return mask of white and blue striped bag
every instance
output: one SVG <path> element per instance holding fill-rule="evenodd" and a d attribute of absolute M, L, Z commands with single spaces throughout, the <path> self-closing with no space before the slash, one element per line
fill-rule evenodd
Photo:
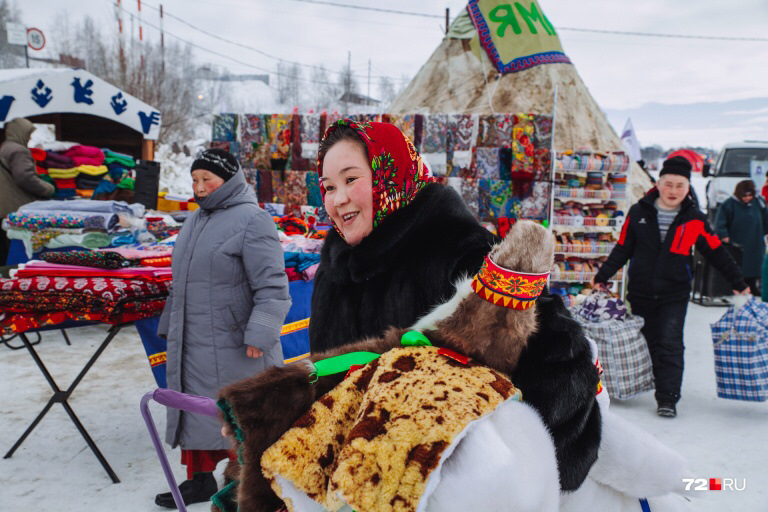
<path fill-rule="evenodd" d="M 768 401 L 768 304 L 751 297 L 742 308 L 731 307 L 720 320 L 711 325 L 714 348 L 715 369 L 717 384 L 717 395 L 722 398 L 749 401 Z"/>

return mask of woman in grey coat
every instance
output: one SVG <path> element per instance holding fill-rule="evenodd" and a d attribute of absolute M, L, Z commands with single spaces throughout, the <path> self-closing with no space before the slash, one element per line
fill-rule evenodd
<path fill-rule="evenodd" d="M 212 149 L 202 153 L 192 165 L 195 196 L 200 207 L 187 218 L 175 244 L 172 265 L 172 290 L 160 320 L 158 335 L 167 337 L 167 388 L 187 393 L 215 398 L 219 389 L 244 378 L 256 375 L 271 366 L 282 365 L 283 357 L 279 338 L 283 322 L 291 304 L 283 254 L 273 220 L 259 205 L 253 189 L 248 185 L 236 159 L 223 149 Z M 182 447 L 182 464 L 187 465 L 188 480 L 179 485 L 186 504 L 207 501 L 218 490 L 212 472 L 218 462 L 228 456 L 229 441 L 220 434 L 221 426 L 217 419 L 182 412 L 168 407 L 166 440 L 172 447 Z M 175 508 L 171 493 L 156 496 L 157 505 Z"/>

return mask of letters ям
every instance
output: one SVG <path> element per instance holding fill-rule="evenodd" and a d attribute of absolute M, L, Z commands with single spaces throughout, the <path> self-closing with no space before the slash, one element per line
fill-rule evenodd
<path fill-rule="evenodd" d="M 531 34 L 538 34 L 535 22 L 538 22 L 546 33 L 551 36 L 556 34 L 555 29 L 543 13 L 539 10 L 534 2 L 532 1 L 528 10 L 519 2 L 514 2 L 514 4 L 505 4 L 499 5 L 489 12 L 490 21 L 498 23 L 497 34 L 500 37 L 504 37 L 508 26 L 512 28 L 514 34 L 522 34 L 522 29 L 515 13 L 516 9 L 520 16 L 524 20 Z"/>

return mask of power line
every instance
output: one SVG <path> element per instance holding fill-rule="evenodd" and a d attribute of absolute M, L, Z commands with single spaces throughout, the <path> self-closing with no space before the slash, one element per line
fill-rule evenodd
<path fill-rule="evenodd" d="M 287 75 L 283 73 L 271 71 L 271 70 L 242 61 L 228 55 L 211 50 L 174 34 L 166 30 L 163 30 L 165 34 L 191 46 L 192 47 L 214 55 L 228 59 L 234 62 L 247 67 L 264 72 L 299 80 L 301 81 L 323 85 L 328 85 L 327 81 L 323 82 L 296 76 Z M 142 24 L 154 29 L 159 30 L 161 29 L 157 26 L 146 21 L 142 20 Z"/>
<path fill-rule="evenodd" d="M 768 42 L 768 38 L 758 37 L 705 36 L 678 34 L 652 33 L 646 32 L 624 31 L 608 30 L 585 28 L 564 27 L 555 27 L 556 30 L 591 33 L 633 36 L 683 39 L 706 40 L 739 41 L 756 42 Z M 344 4 L 320 0 L 294 0 L 292 1 L 314 4 L 326 5 L 344 8 L 382 12 L 405 15 L 444 19 L 444 15 L 434 15 L 430 14 L 379 8 L 348 4 Z"/>
<path fill-rule="evenodd" d="M 356 5 L 348 4 L 342 4 L 333 2 L 318 0 L 292 0 L 294 1 L 322 5 L 327 5 L 337 7 L 348 8 L 352 9 L 373 11 L 421 17 L 444 19 L 445 15 L 436 15 L 425 13 L 421 13 L 409 11 L 404 11 Z"/>
<path fill-rule="evenodd" d="M 344 72 L 336 71 L 320 66 L 293 61 L 277 57 L 255 47 L 231 40 L 210 32 L 204 29 L 194 25 L 183 19 L 170 13 L 164 9 L 163 15 L 176 20 L 186 26 L 203 34 L 226 43 L 252 51 L 271 59 L 281 62 L 286 62 L 308 68 L 319 70 L 323 70 L 341 76 L 346 74 Z M 159 8 L 148 3 L 144 2 L 144 5 L 154 10 L 159 12 Z M 367 75 L 352 75 L 356 78 L 361 79 L 367 79 Z M 382 78 L 378 76 L 370 78 Z"/>
<path fill-rule="evenodd" d="M 761 42 L 768 42 L 768 38 L 752 37 L 709 36 L 673 34 L 621 31 L 594 29 L 567 27 L 554 27 L 560 31 L 567 31 L 591 33 L 633 36 L 666 38 L 683 39 L 706 40 L 738 41 Z"/>

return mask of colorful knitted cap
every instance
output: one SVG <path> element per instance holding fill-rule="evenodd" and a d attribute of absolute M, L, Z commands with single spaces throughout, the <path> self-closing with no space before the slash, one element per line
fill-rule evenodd
<path fill-rule="evenodd" d="M 377 227 L 389 214 L 410 203 L 419 191 L 432 180 L 428 169 L 412 143 L 402 131 L 392 124 L 377 122 L 369 122 L 357 123 L 349 119 L 341 119 L 330 126 L 325 133 L 324 138 L 341 126 L 347 126 L 354 129 L 366 147 L 373 173 L 373 228 Z M 321 179 L 323 175 L 323 161 L 318 159 L 318 174 Z M 325 199 L 325 189 L 321 180 L 320 185 L 321 194 Z M 338 226 L 333 225 L 339 233 Z"/>

